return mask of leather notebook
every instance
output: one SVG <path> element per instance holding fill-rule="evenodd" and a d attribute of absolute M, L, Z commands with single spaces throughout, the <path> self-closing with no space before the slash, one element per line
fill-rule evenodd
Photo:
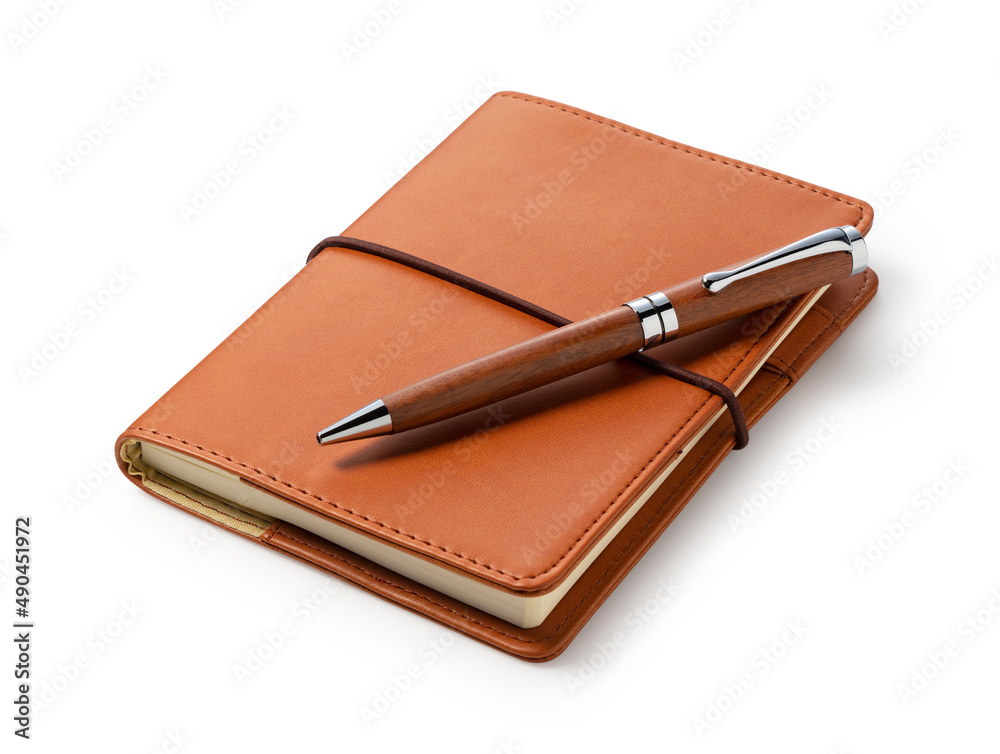
<path fill-rule="evenodd" d="M 523 659 L 541 661 L 558 656 L 732 448 L 736 439 L 732 418 L 718 395 L 623 358 L 481 410 L 401 434 L 320 447 L 317 430 L 394 389 L 548 331 L 553 325 L 425 269 L 332 240 L 318 246 L 300 272 L 118 437 L 115 452 L 122 470 L 138 487 L 180 508 Z M 863 201 L 755 166 L 683 145 L 571 107 L 505 91 L 492 97 L 345 231 L 344 236 L 389 247 L 492 286 L 571 320 L 592 316 L 635 298 L 780 247 L 830 226 L 852 225 L 867 234 L 873 210 Z M 715 380 L 735 391 L 751 426 L 773 406 L 863 309 L 876 291 L 877 277 L 869 270 L 820 290 L 650 350 L 651 356 Z"/>

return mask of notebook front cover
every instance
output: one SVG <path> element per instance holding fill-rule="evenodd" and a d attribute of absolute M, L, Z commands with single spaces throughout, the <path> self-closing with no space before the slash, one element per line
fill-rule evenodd
<path fill-rule="evenodd" d="M 478 295 L 396 263 L 345 249 L 326 249 L 170 391 L 160 405 L 139 418 L 124 436 L 156 442 L 213 463 L 316 513 L 502 589 L 538 593 L 553 589 L 722 404 L 702 391 L 620 360 L 471 414 L 401 435 L 321 447 L 313 440 L 318 429 L 374 399 L 432 374 L 546 331 L 550 326 Z M 872 210 L 857 200 L 681 145 L 557 104 L 509 92 L 494 96 L 343 234 L 388 245 L 459 271 L 575 320 L 838 224 L 868 230 Z M 737 387 L 804 305 L 798 300 L 653 350 L 652 354 Z"/>

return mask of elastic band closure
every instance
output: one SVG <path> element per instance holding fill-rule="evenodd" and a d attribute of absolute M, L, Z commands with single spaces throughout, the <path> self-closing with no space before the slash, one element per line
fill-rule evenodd
<path fill-rule="evenodd" d="M 570 320 L 507 292 L 440 265 L 380 244 L 347 237 L 337 236 L 324 239 L 308 254 L 307 263 L 323 250 L 332 247 L 339 247 L 370 254 L 405 265 L 506 305 L 516 310 L 558 327 L 570 324 Z M 625 357 L 654 371 L 692 385 L 718 396 L 725 402 L 733 421 L 735 430 L 735 449 L 743 449 L 749 443 L 749 431 L 743 408 L 734 392 L 722 383 L 678 366 L 656 359 L 644 353 L 636 353 Z"/>

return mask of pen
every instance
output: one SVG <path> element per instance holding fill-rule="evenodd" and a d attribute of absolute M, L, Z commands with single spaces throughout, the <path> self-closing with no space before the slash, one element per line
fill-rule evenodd
<path fill-rule="evenodd" d="M 794 297 L 867 269 L 867 248 L 861 233 L 851 225 L 825 230 L 726 270 L 714 272 L 625 303 L 617 309 L 568 325 L 430 377 L 381 398 L 317 433 L 320 444 L 398 433 L 441 421 L 491 404 L 619 358 L 635 353 Z"/>

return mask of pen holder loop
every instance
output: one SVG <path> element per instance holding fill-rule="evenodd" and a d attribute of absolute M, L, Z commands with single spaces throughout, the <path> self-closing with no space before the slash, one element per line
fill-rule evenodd
<path fill-rule="evenodd" d="M 330 248 L 344 248 L 369 254 L 405 265 L 491 299 L 557 327 L 570 324 L 570 320 L 514 295 L 483 282 L 437 264 L 395 249 L 371 242 L 342 236 L 325 238 L 311 250 L 307 258 L 307 263 L 323 250 Z M 722 383 L 678 366 L 652 357 L 645 353 L 636 353 L 626 357 L 654 371 L 700 388 L 721 398 L 727 407 L 734 423 L 735 433 L 735 450 L 747 446 L 749 439 L 749 431 L 743 408 L 734 392 Z"/>

